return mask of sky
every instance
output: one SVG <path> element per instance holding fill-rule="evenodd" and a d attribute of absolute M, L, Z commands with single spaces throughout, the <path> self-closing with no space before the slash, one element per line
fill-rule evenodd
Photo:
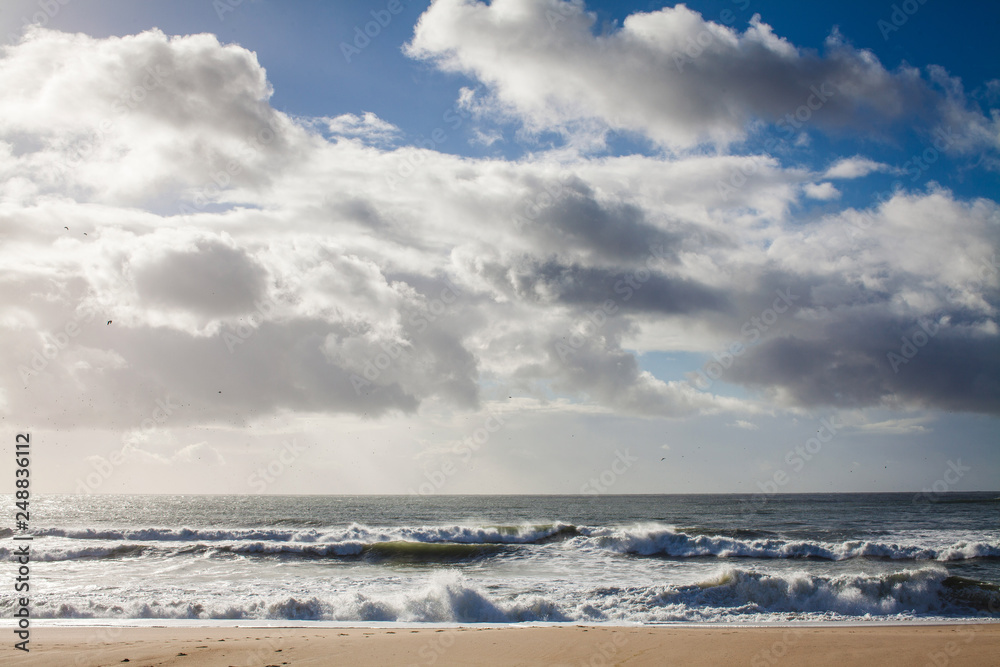
<path fill-rule="evenodd" d="M 1000 234 L 1000 5 L 983 2 L 956 8 L 935 1 L 811 3 L 723 0 L 679 4 L 545 0 L 402 2 L 14 0 L 0 10 L 0 343 L 0 418 L 8 434 L 32 433 L 34 490 L 53 493 L 742 493 L 995 490 L 1000 479 L 1000 268 L 996 255 Z"/>

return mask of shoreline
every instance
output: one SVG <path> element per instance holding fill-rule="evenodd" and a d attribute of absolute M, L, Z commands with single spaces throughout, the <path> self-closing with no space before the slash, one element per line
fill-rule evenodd
<path fill-rule="evenodd" d="M 355 665 L 638 665 L 798 665 L 994 665 L 1000 650 L 1000 623 L 970 623 L 966 624 L 793 627 L 699 626 L 594 626 L 403 628 L 337 627 L 156 627 L 32 625 L 29 653 L 7 649 L 5 664 L 46 667 L 128 664 L 143 666 L 245 666 L 350 664 Z"/>
<path fill-rule="evenodd" d="M 648 623 L 583 622 L 579 621 L 553 622 L 536 621 L 503 623 L 426 622 L 390 621 L 350 621 L 275 619 L 191 619 L 139 618 L 117 619 L 83 618 L 35 618 L 30 621 L 33 628 L 101 628 L 110 627 L 133 628 L 253 628 L 261 629 L 276 628 L 299 629 L 451 629 L 562 628 L 566 627 L 625 629 L 659 628 L 698 629 L 832 628 L 901 627 L 1000 625 L 1000 617 L 933 618 L 870 620 L 808 620 L 732 622 L 722 621 L 687 621 Z M 16 628 L 16 621 L 0 618 L 0 630 Z"/>

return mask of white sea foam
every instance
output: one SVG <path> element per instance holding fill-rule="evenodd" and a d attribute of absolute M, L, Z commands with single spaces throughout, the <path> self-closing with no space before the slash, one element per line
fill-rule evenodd
<path fill-rule="evenodd" d="M 979 558 L 1000 558 L 1000 541 L 959 542 L 945 546 L 888 543 L 862 540 L 847 541 L 838 543 L 804 540 L 764 539 L 750 540 L 710 535 L 691 535 L 660 524 L 647 524 L 619 528 L 597 527 L 580 527 L 581 536 L 573 541 L 582 547 L 593 546 L 624 554 L 648 556 L 663 556 L 675 558 L 704 557 L 772 559 L 811 558 L 838 561 L 862 557 L 901 560 L 930 560 L 949 561 Z"/>
<path fill-rule="evenodd" d="M 628 622 L 802 620 L 865 618 L 869 620 L 911 618 L 915 615 L 968 615 L 972 609 L 1000 606 L 1000 594 L 982 588 L 972 592 L 949 584 L 948 573 L 940 568 L 907 569 L 878 575 L 818 576 L 802 570 L 779 574 L 727 567 L 694 584 L 555 590 L 548 594 L 498 594 L 455 572 L 439 572 L 428 578 L 422 585 L 409 589 L 294 596 L 283 595 L 212 597 L 208 603 L 191 594 L 152 600 L 131 594 L 124 604 L 92 595 L 67 602 L 49 603 L 43 598 L 36 603 L 34 615 L 45 618 L 264 619 L 423 623 L 428 622 L 487 623 L 587 621 L 592 622 Z"/>
<path fill-rule="evenodd" d="M 188 623 L 235 620 L 266 623 L 456 623 L 569 622 L 600 623 L 821 621 L 970 620 L 985 615 L 1000 619 L 1000 541 L 994 500 L 941 504 L 915 508 L 911 497 L 855 495 L 773 498 L 765 510 L 748 517 L 724 497 L 507 498 L 422 499 L 297 497 L 109 498 L 40 497 L 31 528 L 32 614 L 40 617 Z M 13 542 L 0 540 L 0 558 L 11 559 Z M 10 600 L 0 598 L 0 616 L 12 611 Z"/>
<path fill-rule="evenodd" d="M 245 541 L 330 543 L 349 542 L 369 543 L 391 541 L 408 541 L 432 543 L 448 542 L 463 543 L 528 544 L 575 532 L 575 526 L 563 523 L 542 525 L 492 526 L 431 526 L 371 527 L 355 523 L 343 528 L 293 530 L 277 528 L 239 529 L 152 528 L 100 530 L 89 528 L 78 529 L 64 528 L 43 528 L 35 531 L 35 535 L 91 540 L 168 541 L 206 542 L 215 541 Z"/>
<path fill-rule="evenodd" d="M 368 554 L 371 548 L 389 544 L 444 545 L 529 545 L 561 540 L 581 551 L 603 550 L 625 555 L 688 558 L 816 559 L 838 561 L 862 558 L 922 561 L 957 561 L 1000 558 L 1000 540 L 962 540 L 947 544 L 861 540 L 837 542 L 779 539 L 743 539 L 718 535 L 690 534 L 662 524 L 638 524 L 624 527 L 584 526 L 556 523 L 548 525 L 499 526 L 470 526 L 370 527 L 358 524 L 321 530 L 149 528 L 145 529 L 107 530 L 51 528 L 36 531 L 36 537 L 60 538 L 56 547 L 36 542 L 35 559 L 45 561 L 125 557 L 149 554 L 176 556 L 198 553 L 321 558 L 353 557 Z M 456 556 L 441 549 L 436 555 L 446 559 Z M 0 547 L 0 557 L 10 556 L 11 549 Z M 430 560 L 436 553 L 429 549 L 423 555 Z M 393 557 L 393 553 L 381 553 L 382 557 Z M 481 555 L 470 551 L 466 556 Z"/>

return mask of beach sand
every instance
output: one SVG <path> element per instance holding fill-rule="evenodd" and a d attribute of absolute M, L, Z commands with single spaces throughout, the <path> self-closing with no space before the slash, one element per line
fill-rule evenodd
<path fill-rule="evenodd" d="M 714 665 L 736 666 L 803 665 L 957 666 L 962 665 L 1000 665 L 1000 624 L 977 625 L 768 628 L 728 627 L 622 627 L 394 628 L 201 628 L 33 627 L 29 654 L 7 647 L 3 661 L 7 665 L 56 666 L 200 666 L 415 665 Z"/>

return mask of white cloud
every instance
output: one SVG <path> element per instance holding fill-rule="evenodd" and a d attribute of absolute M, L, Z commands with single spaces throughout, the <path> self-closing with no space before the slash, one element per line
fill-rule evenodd
<path fill-rule="evenodd" d="M 929 417 L 923 415 L 922 417 L 904 418 L 885 420 L 880 422 L 859 424 L 856 428 L 864 432 L 891 435 L 908 435 L 928 433 L 932 430 L 924 425 L 929 421 Z"/>
<path fill-rule="evenodd" d="M 820 200 L 830 200 L 839 198 L 841 194 L 830 182 L 823 182 L 821 183 L 807 183 L 803 185 L 803 190 L 807 197 Z"/>
<path fill-rule="evenodd" d="M 371 143 L 382 144 L 390 143 L 399 137 L 400 133 L 399 128 L 370 112 L 365 112 L 361 115 L 347 113 L 335 117 L 322 119 L 328 131 L 335 135 L 360 138 Z"/>
<path fill-rule="evenodd" d="M 225 465 L 225 460 L 219 451 L 205 442 L 199 442 L 183 447 L 174 454 L 172 458 L 177 461 L 183 463 L 195 463 L 199 465 L 203 465 L 220 466 Z"/>
<path fill-rule="evenodd" d="M 586 12 L 582 4 L 553 0 L 496 0 L 491 3 L 439 0 L 422 15 L 406 52 L 413 57 L 432 61 L 442 68 L 475 77 L 489 87 L 493 108 L 499 116 L 516 115 L 530 131 L 557 130 L 572 136 L 582 128 L 593 134 L 595 121 L 607 129 L 638 132 L 667 147 L 683 150 L 706 142 L 724 145 L 745 137 L 749 123 L 759 119 L 794 132 L 804 127 L 822 129 L 890 124 L 899 119 L 930 111 L 942 119 L 963 117 L 976 132 L 963 134 L 970 145 L 994 139 L 983 134 L 990 121 L 965 105 L 959 95 L 943 96 L 910 67 L 888 72 L 870 51 L 854 49 L 834 30 L 822 55 L 798 48 L 778 35 L 756 15 L 743 33 L 711 21 L 682 5 L 627 16 L 619 29 L 595 35 L 595 16 Z M 935 84 L 946 76 L 935 70 L 930 73 Z"/>
<path fill-rule="evenodd" d="M 348 413 L 373 417 L 433 404 L 448 410 L 474 409 L 492 392 L 647 417 L 761 413 L 758 395 L 793 405 L 960 404 L 975 411 L 996 411 L 989 351 L 996 341 L 997 278 L 980 267 L 997 240 L 998 206 L 990 200 L 962 201 L 944 189 L 901 193 L 871 210 L 844 210 L 814 221 L 796 221 L 790 212 L 810 187 L 829 193 L 814 174 L 765 156 L 728 156 L 472 159 L 415 148 L 323 137 L 314 121 L 296 122 L 268 106 L 270 87 L 253 54 L 206 35 L 170 39 L 158 32 L 105 40 L 41 30 L 0 58 L 0 82 L 12 91 L 0 100 L 0 173 L 10 176 L 0 206 L 7 242 L 0 249 L 0 323 L 0 342 L 13 360 L 0 375 L 7 413 L 55 425 L 140 424 L 167 393 L 177 400 L 169 424 L 241 425 L 285 413 Z M 756 397 L 738 399 L 697 390 L 679 377 L 656 377 L 642 369 L 633 351 L 717 351 L 771 306 L 779 289 L 791 289 L 799 300 L 733 368 L 726 380 L 745 385 Z M 934 317 L 943 331 L 921 354 L 928 373 L 947 364 L 953 384 L 937 387 L 923 376 L 893 376 L 884 356 L 923 317 Z M 147 66 L 164 67 L 164 82 L 83 156 L 78 142 L 99 134 L 101 120 L 126 82 L 143 82 Z M 680 8 L 629 20 L 612 48 L 653 48 L 653 35 L 700 26 L 701 19 Z M 425 18 L 416 43 L 431 38 L 451 10 L 462 20 L 522 22 L 535 8 L 508 1 L 462 9 L 439 2 Z M 795 68 L 803 57 L 757 23 L 745 35 L 718 32 L 719 42 Z M 373 116 L 340 117 L 338 128 L 368 137 L 391 131 Z M 705 130 L 683 113 L 649 130 L 694 139 Z M 557 38 L 568 24 L 590 25 L 582 14 L 555 26 Z M 598 323 L 593 313 L 611 301 L 614 311 Z M 45 66 L 54 58 L 68 61 L 68 71 Z M 738 172 L 741 186 L 719 191 Z M 55 177 L 48 166 L 74 163 Z M 559 354 L 562 341 L 573 341 L 570 355 Z M 589 27 L 579 48 L 591 49 Z"/>
<path fill-rule="evenodd" d="M 157 29 L 121 38 L 100 39 L 31 27 L 22 42 L 10 48 L 0 63 L 0 85 L 6 93 L 0 99 L 0 132 L 15 150 L 7 158 L 21 175 L 32 180 L 38 193 L 80 194 L 93 201 L 134 204 L 181 189 L 241 185 L 260 187 L 290 144 L 307 136 L 267 103 L 272 91 L 254 54 L 236 45 L 221 45 L 214 35 L 203 34 L 169 38 Z"/>
<path fill-rule="evenodd" d="M 823 178 L 828 179 L 851 179 L 860 178 L 874 172 L 885 172 L 893 170 L 890 166 L 870 159 L 859 156 L 841 159 L 834 164 L 823 174 Z"/>

